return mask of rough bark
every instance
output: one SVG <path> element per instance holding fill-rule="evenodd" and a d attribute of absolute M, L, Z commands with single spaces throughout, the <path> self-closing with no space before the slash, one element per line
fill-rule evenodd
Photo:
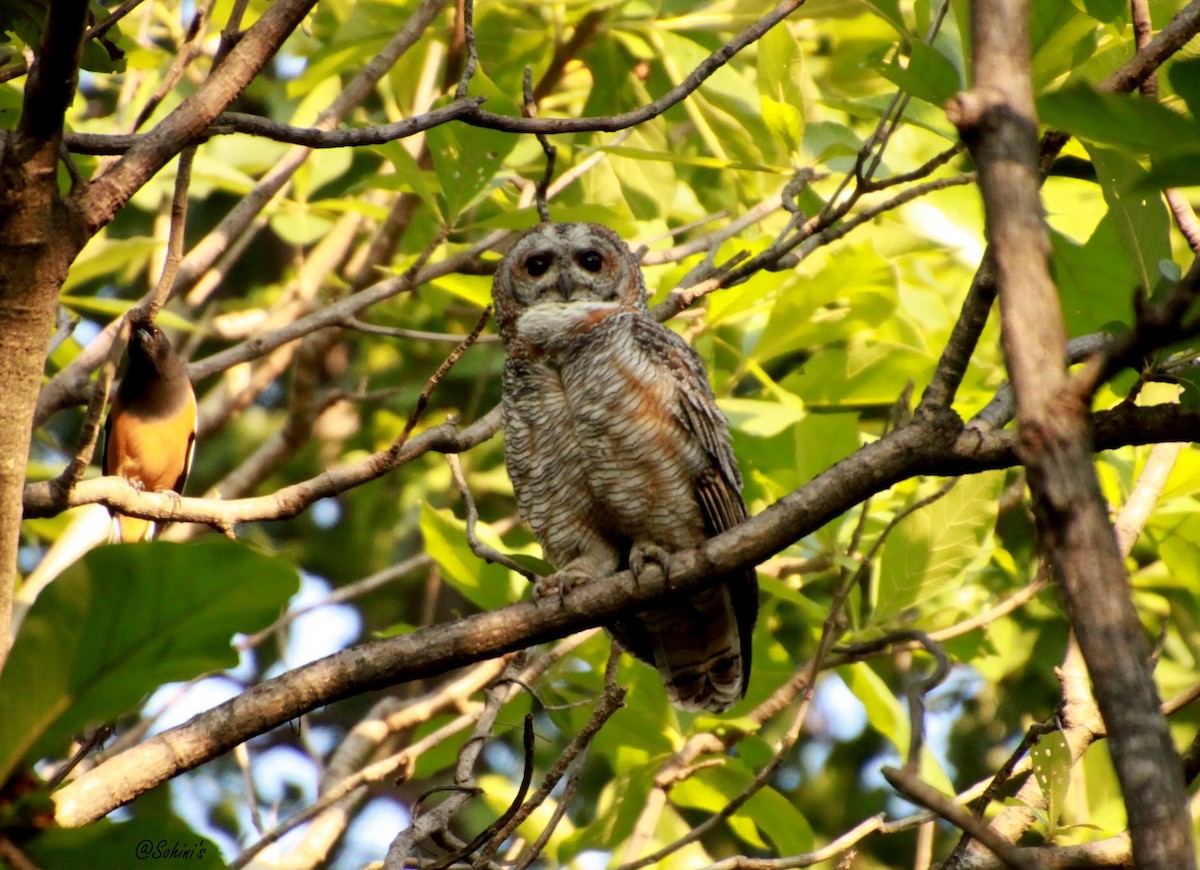
<path fill-rule="evenodd" d="M 1064 600 L 1093 682 L 1127 809 L 1136 867 L 1185 869 L 1196 865 L 1179 761 L 1162 714 L 1143 632 L 1131 599 L 1131 590 L 1093 465 L 1093 438 L 1088 426 L 1089 380 L 1071 378 L 1066 369 L 1066 338 L 1057 290 L 1049 274 L 1049 241 L 1040 204 L 1037 127 L 1029 69 L 1028 10 L 1026 0 L 979 0 L 971 6 L 975 54 L 975 90 L 961 96 L 951 112 L 976 161 L 985 206 L 987 233 L 996 261 L 1004 345 L 1017 398 L 1018 454 L 1028 471 L 1042 551 L 1060 578 Z"/>
<path fill-rule="evenodd" d="M 50 4 L 47 25 L 25 90 L 22 114 L 17 129 L 0 141 L 0 301 L 0 381 L 4 386 L 7 413 L 0 415 L 0 667 L 6 657 L 9 640 L 26 464 L 31 439 L 32 417 L 43 370 L 47 342 L 53 331 L 58 289 L 80 243 L 78 221 L 64 203 L 57 185 L 57 162 L 62 140 L 63 116 L 74 95 L 88 0 L 64 0 Z"/>

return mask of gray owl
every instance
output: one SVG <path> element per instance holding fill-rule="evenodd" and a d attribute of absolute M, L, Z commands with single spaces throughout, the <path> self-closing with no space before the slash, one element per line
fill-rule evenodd
<path fill-rule="evenodd" d="M 624 242 L 608 228 L 592 224 L 544 223 L 524 233 L 500 264 L 493 286 L 499 330 L 508 352 L 502 378 L 507 464 L 521 514 L 531 524 L 547 558 L 563 581 L 598 579 L 627 568 L 637 574 L 652 560 L 669 572 L 668 554 L 694 547 L 745 519 L 739 470 L 701 360 L 685 341 L 650 317 L 639 263 Z M 751 665 L 751 640 L 758 607 L 756 574 L 752 569 L 729 575 L 712 588 L 614 622 L 608 630 L 627 651 L 658 668 L 671 701 L 682 709 L 724 712 L 745 694 Z"/>

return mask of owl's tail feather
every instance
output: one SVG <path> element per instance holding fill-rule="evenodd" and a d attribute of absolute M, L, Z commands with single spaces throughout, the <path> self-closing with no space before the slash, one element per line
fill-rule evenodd
<path fill-rule="evenodd" d="M 723 584 L 672 603 L 671 607 L 642 613 L 638 616 L 651 639 L 654 662 L 662 676 L 668 697 L 675 706 L 687 710 L 704 710 L 715 713 L 725 712 L 744 696 L 749 676 L 748 643 L 743 644 L 728 584 Z"/>

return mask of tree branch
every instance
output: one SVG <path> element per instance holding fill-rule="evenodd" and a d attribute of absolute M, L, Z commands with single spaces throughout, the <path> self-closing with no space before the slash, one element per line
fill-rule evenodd
<path fill-rule="evenodd" d="M 346 650 L 253 687 L 232 700 L 105 762 L 56 794 L 60 825 L 87 824 L 154 785 L 223 753 L 239 743 L 317 707 L 367 690 L 423 677 L 606 622 L 620 612 L 645 609 L 650 603 L 701 588 L 712 579 L 755 564 L 813 531 L 869 495 L 913 474 L 936 473 L 956 451 L 1013 459 L 1013 446 L 1007 433 L 961 432 L 952 418 L 910 424 L 870 444 L 736 528 L 710 540 L 697 550 L 673 554 L 670 589 L 652 568 L 635 583 L 627 571 L 565 593 L 563 608 L 526 602 Z M 460 449 L 486 428 L 481 421 L 459 434 L 449 426 L 430 430 L 410 440 L 404 450 Z M 1200 414 L 1171 405 L 1147 415 L 1147 421 L 1165 417 L 1194 427 L 1200 424 Z M 1127 424 L 1139 418 L 1126 409 L 1119 419 Z M 81 490 L 91 485 L 118 481 L 111 478 L 81 483 Z M 1161 431 L 1165 440 L 1180 440 L 1177 431 Z M 123 783 L 119 791 L 105 784 Z M 184 505 L 202 500 L 182 499 Z"/>
<path fill-rule="evenodd" d="M 1005 350 L 1017 398 L 1018 452 L 1027 469 L 1038 522 L 1040 547 L 1061 577 L 1066 605 L 1095 685 L 1095 693 L 1111 738 L 1112 753 L 1125 798 L 1137 865 L 1148 869 L 1196 867 L 1178 760 L 1163 720 L 1139 620 L 1131 602 L 1128 581 L 1095 474 L 1085 404 L 1090 394 L 1073 388 L 1065 367 L 1066 341 L 1057 291 L 1049 275 L 1049 241 L 1039 199 L 1040 172 L 1036 122 L 1029 68 L 1028 7 L 1022 0 L 981 0 L 971 6 L 976 76 L 975 90 L 958 96 L 950 115 L 975 157 L 997 272 Z"/>
<path fill-rule="evenodd" d="M 317 0 L 278 0 L 268 7 L 260 19 L 244 34 L 222 63 L 197 90 L 166 117 L 145 137 L 132 146 L 116 164 L 70 199 L 82 217 L 90 236 L 110 221 L 120 208 L 156 173 L 185 146 L 195 141 L 212 122 L 244 89 L 258 74 L 282 44 L 308 13 Z"/>

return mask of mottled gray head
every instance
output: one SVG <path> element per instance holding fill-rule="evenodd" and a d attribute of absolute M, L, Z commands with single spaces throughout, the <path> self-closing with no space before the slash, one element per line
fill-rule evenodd
<path fill-rule="evenodd" d="M 497 319 L 502 337 L 507 344 L 515 335 L 516 320 L 529 308 L 545 303 L 616 302 L 630 309 L 646 307 L 646 293 L 638 262 L 626 244 L 611 230 L 600 225 L 583 223 L 542 223 L 523 234 L 502 261 L 495 276 L 493 288 Z"/>

